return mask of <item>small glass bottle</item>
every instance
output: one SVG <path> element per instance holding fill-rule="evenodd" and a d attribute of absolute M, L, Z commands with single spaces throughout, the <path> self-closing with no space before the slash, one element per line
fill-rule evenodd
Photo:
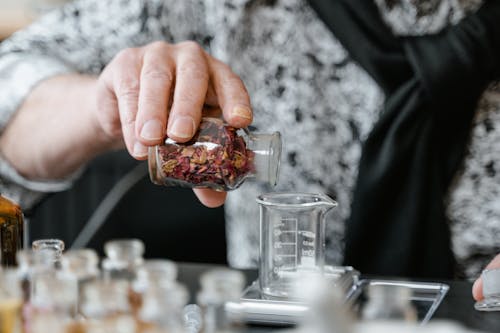
<path fill-rule="evenodd" d="M 17 252 L 17 260 L 18 264 L 17 273 L 21 286 L 23 298 L 22 311 L 22 321 L 23 327 L 27 328 L 32 320 L 34 309 L 31 303 L 32 289 L 33 282 L 36 277 L 40 275 L 47 275 L 52 276 L 55 272 L 53 252 L 45 251 L 35 251 L 31 249 L 23 249 Z M 30 330 L 25 329 L 26 333 Z"/>
<path fill-rule="evenodd" d="M 238 326 L 238 322 L 239 318 L 231 318 L 225 310 L 225 305 L 227 302 L 238 301 L 241 296 L 245 282 L 244 274 L 235 270 L 222 268 L 210 270 L 202 274 L 200 280 L 201 290 L 197 296 L 197 300 L 203 312 L 203 333 L 213 333 L 232 332 L 234 328 Z"/>
<path fill-rule="evenodd" d="M 162 332 L 175 333 L 184 333 L 185 329 L 183 317 L 183 308 L 187 303 L 189 295 L 185 286 L 179 283 L 174 283 L 167 286 L 155 286 L 148 289 L 143 296 L 143 303 L 139 315 L 143 333 L 158 333 Z"/>
<path fill-rule="evenodd" d="M 19 277 L 16 271 L 9 269 L 8 270 L 0 271 L 0 332 L 5 333 L 21 333 L 22 331 L 21 311 L 23 302 L 23 297 Z"/>
<path fill-rule="evenodd" d="M 52 274 L 37 274 L 32 278 L 31 299 L 32 312 L 29 317 L 28 325 L 30 333 L 37 333 L 56 332 L 65 333 L 76 318 L 78 299 L 78 288 L 77 281 L 75 277 L 60 271 L 53 270 Z"/>
<path fill-rule="evenodd" d="M 196 304 L 187 304 L 183 309 L 183 319 L 186 333 L 200 333 L 203 325 L 203 320 L 202 311 L 200 307 Z"/>
<path fill-rule="evenodd" d="M 96 280 L 86 284 L 83 290 L 82 307 L 82 312 L 85 318 L 83 325 L 84 332 L 89 333 L 100 333 L 104 332 L 123 333 L 136 333 L 137 329 L 137 323 L 132 314 L 128 298 L 129 286 L 128 282 L 124 280 Z"/>
<path fill-rule="evenodd" d="M 144 261 L 144 257 L 143 257 L 145 249 L 144 243 L 138 239 L 117 239 L 115 240 L 111 240 L 105 243 L 104 247 L 104 251 L 106 255 L 102 262 L 102 266 L 104 278 L 109 279 L 122 279 L 131 282 L 136 279 L 138 269 L 141 267 Z"/>
<path fill-rule="evenodd" d="M 190 142 L 184 143 L 178 143 L 167 137 L 163 145 L 158 145 L 149 149 L 149 171 L 152 182 L 159 185 L 187 187 L 191 188 L 198 187 L 211 188 L 216 190 L 225 191 L 236 189 L 248 178 L 254 177 L 261 181 L 269 182 L 273 187 L 277 182 L 281 150 L 281 138 L 279 132 L 268 134 L 252 134 L 246 129 L 237 129 L 226 124 L 219 118 L 203 118 L 198 131 Z"/>
<path fill-rule="evenodd" d="M 28 302 L 30 298 L 31 286 L 31 282 L 34 276 L 49 271 L 51 272 L 54 268 L 53 263 L 53 254 L 45 251 L 37 252 L 31 249 L 23 249 L 18 252 L 16 256 L 18 264 L 17 272 L 20 280 L 23 293 L 24 302 Z"/>
<path fill-rule="evenodd" d="M 16 253 L 23 247 L 24 233 L 24 223 L 23 214 L 19 206 L 13 202 L 0 195 L 0 252 L 1 266 L 6 267 L 11 267 L 16 266 Z"/>
<path fill-rule="evenodd" d="M 98 255 L 95 250 L 89 249 L 79 249 L 77 250 L 70 250 L 65 253 L 64 254 L 61 259 L 62 271 L 67 274 L 74 276 L 76 278 L 78 285 L 78 293 L 79 297 L 78 308 L 78 313 L 81 313 L 81 301 L 84 285 L 97 279 L 99 275 L 99 267 L 98 269 L 99 260 Z"/>
<path fill-rule="evenodd" d="M 61 268 L 61 257 L 63 252 L 65 248 L 65 245 L 63 241 L 58 239 L 41 239 L 33 241 L 32 246 L 33 251 L 38 252 L 45 252 L 51 254 L 53 258 L 53 263 L 55 268 L 57 269 Z"/>
<path fill-rule="evenodd" d="M 175 284 L 177 275 L 177 265 L 172 261 L 165 259 L 149 259 L 144 261 L 141 267 L 138 268 L 136 275 L 136 279 L 132 282 L 132 286 L 130 296 L 130 301 L 134 314 L 138 311 L 142 304 L 142 300 L 143 296 L 149 289 L 157 287 L 162 287 L 166 288 Z"/>

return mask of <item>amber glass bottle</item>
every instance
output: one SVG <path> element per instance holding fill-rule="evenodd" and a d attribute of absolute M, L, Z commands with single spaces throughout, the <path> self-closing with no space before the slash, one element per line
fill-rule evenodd
<path fill-rule="evenodd" d="M 16 252 L 23 247 L 23 235 L 24 223 L 22 211 L 18 205 L 0 195 L 0 257 L 1 267 L 11 267 L 16 265 Z"/>

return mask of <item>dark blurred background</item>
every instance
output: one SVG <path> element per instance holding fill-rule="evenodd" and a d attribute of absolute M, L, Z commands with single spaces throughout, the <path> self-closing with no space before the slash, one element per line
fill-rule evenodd
<path fill-rule="evenodd" d="M 162 257 L 178 261 L 220 263 L 226 263 L 226 245 L 223 207 L 208 209 L 199 202 L 191 189 L 162 187 L 151 183 L 148 173 L 144 172 L 140 180 L 127 191 L 104 221 L 102 226 L 91 240 L 88 245 L 102 253 L 103 243 L 111 238 L 139 238 L 146 243 L 146 257 Z M 26 213 L 29 224 L 29 234 L 31 240 L 43 238 L 61 238 L 69 247 L 112 187 L 139 163 L 148 163 L 135 161 L 124 150 L 97 157 L 86 169 L 83 175 L 70 190 L 50 195 L 31 211 Z"/>

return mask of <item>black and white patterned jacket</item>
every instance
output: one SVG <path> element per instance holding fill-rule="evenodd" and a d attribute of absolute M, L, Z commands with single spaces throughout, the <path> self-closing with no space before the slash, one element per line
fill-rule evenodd
<path fill-rule="evenodd" d="M 280 131 L 285 141 L 279 185 L 276 190 L 323 192 L 335 198 L 340 203 L 327 227 L 327 258 L 334 263 L 341 262 L 344 222 L 349 215 L 351 193 L 356 176 L 361 144 L 377 119 L 384 97 L 377 85 L 349 56 L 304 0 L 81 0 L 49 14 L 0 45 L 0 128 L 4 127 L 32 87 L 39 81 L 54 75 L 71 72 L 98 74 L 119 50 L 159 40 L 174 42 L 196 40 L 212 54 L 230 65 L 243 79 L 249 91 L 255 113 L 254 127 L 260 132 Z M 454 253 L 468 276 L 473 277 L 500 247 L 500 91 L 493 86 L 484 95 L 478 108 L 468 154 L 465 163 L 449 196 L 448 213 L 450 218 Z M 480 5 L 481 0 L 375 0 L 385 21 L 397 35 L 417 35 L 436 32 L 449 24 L 453 24 Z M 263 185 L 247 182 L 243 187 L 229 195 L 226 207 L 229 254 L 229 262 L 236 267 L 248 267 L 256 264 L 258 253 L 258 208 L 254 201 L 257 194 L 270 190 Z M 0 163 L 1 191 L 27 206 L 44 192 L 57 191 L 69 187 L 73 178 L 50 182 L 28 181 L 15 172 L 3 159 Z"/>

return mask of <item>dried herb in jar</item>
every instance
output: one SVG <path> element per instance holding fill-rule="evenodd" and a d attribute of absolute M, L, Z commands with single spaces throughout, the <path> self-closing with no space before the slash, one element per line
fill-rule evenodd
<path fill-rule="evenodd" d="M 226 125 L 218 119 L 212 119 L 201 123 L 198 133 L 193 140 L 185 144 L 178 144 L 170 140 L 164 145 L 159 147 L 159 155 L 161 159 L 161 169 L 165 177 L 172 178 L 190 183 L 194 185 L 215 184 L 220 185 L 222 189 L 236 187 L 245 175 L 253 171 L 253 161 L 254 153 L 246 148 L 246 144 L 243 138 L 236 133 L 237 129 Z"/>
<path fill-rule="evenodd" d="M 186 143 L 178 143 L 168 138 L 164 144 L 150 149 L 149 159 L 150 175 L 154 183 L 170 186 L 206 187 L 218 190 L 231 190 L 237 188 L 247 177 L 254 176 L 262 180 L 266 180 L 274 185 L 277 179 L 281 142 L 279 133 L 251 135 L 246 129 L 237 129 L 226 124 L 219 118 L 203 118 L 199 128 L 192 140 Z"/>

